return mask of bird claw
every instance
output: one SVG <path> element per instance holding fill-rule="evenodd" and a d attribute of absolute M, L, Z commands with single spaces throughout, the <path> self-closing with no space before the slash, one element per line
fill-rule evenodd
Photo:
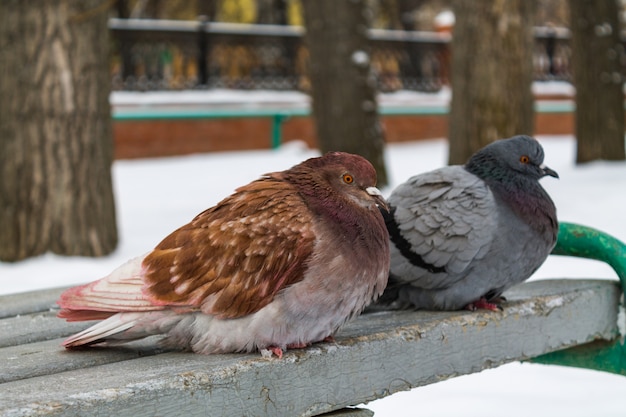
<path fill-rule="evenodd" d="M 264 349 L 260 349 L 260 352 L 263 358 L 270 358 L 275 355 L 278 359 L 282 359 L 284 353 L 283 349 L 277 346 L 269 346 Z M 286 350 L 287 349 L 301 349 L 310 346 L 310 343 L 294 343 L 286 345 Z"/>
<path fill-rule="evenodd" d="M 274 355 L 280 359 L 282 359 L 283 353 L 283 352 L 282 348 L 275 346 L 269 346 L 269 347 L 262 349 L 260 349 L 261 356 L 264 358 L 269 359 Z"/>
<path fill-rule="evenodd" d="M 487 298 L 481 297 L 480 299 L 474 302 L 468 304 L 464 309 L 471 311 L 475 311 L 481 309 L 493 311 L 503 311 L 503 308 L 498 304 L 487 301 Z"/>

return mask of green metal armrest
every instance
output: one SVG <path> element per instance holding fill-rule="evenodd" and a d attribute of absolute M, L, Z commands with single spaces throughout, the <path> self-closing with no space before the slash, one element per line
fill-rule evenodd
<path fill-rule="evenodd" d="M 557 243 L 551 254 L 558 255 L 573 256 L 603 261 L 612 267 L 617 274 L 621 283 L 622 291 L 626 292 L 626 244 L 615 238 L 598 230 L 582 225 L 570 223 L 560 223 Z M 609 372 L 626 376 L 626 347 L 623 333 L 612 341 L 596 341 L 583 345 L 535 357 L 531 362 L 577 367 Z M 620 320 L 624 320 L 623 314 Z"/>

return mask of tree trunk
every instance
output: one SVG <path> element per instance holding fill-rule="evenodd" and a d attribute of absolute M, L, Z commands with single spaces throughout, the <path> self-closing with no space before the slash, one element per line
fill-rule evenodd
<path fill-rule="evenodd" d="M 626 156 L 624 138 L 624 106 L 623 79 L 621 71 L 621 62 L 622 48 L 620 40 L 620 28 L 618 18 L 618 6 L 616 0 L 576 0 L 569 2 L 571 15 L 573 80 L 576 88 L 576 111 L 575 118 L 577 142 L 577 151 L 576 162 L 581 163 L 598 159 L 613 160 L 624 160 Z"/>
<path fill-rule="evenodd" d="M 104 255 L 112 251 L 118 242 L 111 175 L 113 151 L 111 118 L 109 104 L 110 82 L 108 47 L 107 10 L 101 10 L 102 0 L 59 0 L 33 3 L 19 0 L 0 1 L 0 60 L 2 67 L 0 74 L 0 261 L 14 261 L 51 251 L 57 254 L 95 256 Z"/>
<path fill-rule="evenodd" d="M 534 120 L 532 86 L 533 15 L 534 0 L 457 0 L 453 3 L 456 19 L 452 44 L 452 72 L 451 76 L 452 96 L 449 126 L 449 164 L 463 164 L 476 151 L 494 140 L 520 134 L 532 134 Z"/>
<path fill-rule="evenodd" d="M 377 111 L 375 84 L 370 68 L 370 48 L 367 36 L 366 0 L 317 0 L 303 2 L 306 27 L 306 41 L 309 51 L 310 61 L 308 71 L 312 86 L 312 106 L 320 149 L 323 152 L 334 150 L 343 151 L 362 155 L 372 163 L 377 170 L 379 186 L 383 186 L 388 183 L 384 160 L 384 138 Z"/>

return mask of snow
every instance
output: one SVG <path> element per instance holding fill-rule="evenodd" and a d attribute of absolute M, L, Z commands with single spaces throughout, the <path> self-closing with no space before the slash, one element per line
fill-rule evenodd
<path fill-rule="evenodd" d="M 364 67 L 368 65 L 369 63 L 369 56 L 366 52 L 361 50 L 358 50 L 352 53 L 351 59 L 354 64 L 360 67 Z"/>
<path fill-rule="evenodd" d="M 443 27 L 450 28 L 454 26 L 455 22 L 455 16 L 452 10 L 444 10 L 435 16 L 435 26 L 440 28 Z"/>
<path fill-rule="evenodd" d="M 551 95 L 561 96 L 568 97 L 573 100 L 575 93 L 575 87 L 571 84 L 566 82 L 556 81 L 537 81 L 532 84 L 532 90 L 534 94 Z"/>
<path fill-rule="evenodd" d="M 301 107 L 309 105 L 310 99 L 307 94 L 296 91 L 284 91 L 254 90 L 246 91 L 222 89 L 211 89 L 210 93 L 205 90 L 189 90 L 173 92 L 163 91 L 134 92 L 130 91 L 117 91 L 111 94 L 110 103 L 115 110 L 130 107 L 150 108 L 164 106 L 201 106 L 205 108 L 216 107 L 222 108 L 232 106 L 239 108 L 242 106 L 259 107 L 271 105 L 278 105 L 290 107 Z"/>
<path fill-rule="evenodd" d="M 289 108 L 309 108 L 311 103 L 310 96 L 302 92 L 292 91 L 252 90 L 248 91 L 220 89 L 213 89 L 209 92 L 200 90 L 196 91 L 191 90 L 175 92 L 150 91 L 146 92 L 116 91 L 111 95 L 110 102 L 115 112 L 132 108 L 146 109 L 168 107 L 235 108 L 260 108 L 278 106 Z M 450 102 L 451 93 L 449 88 L 443 87 L 438 93 L 427 93 L 403 90 L 378 95 L 378 104 L 382 106 L 401 106 L 446 105 Z M 572 87 L 566 83 L 552 82 L 537 85 L 536 89 L 544 89 L 549 88 L 549 93 L 566 91 L 570 91 Z M 356 51 L 356 59 L 369 59 L 363 51 Z"/>
<path fill-rule="evenodd" d="M 232 152 L 114 162 L 113 173 L 120 237 L 119 248 L 111 255 L 100 259 L 70 258 L 49 254 L 14 264 L 0 263 L 0 295 L 36 289 L 83 283 L 100 278 L 130 258 L 147 252 L 172 230 L 188 221 L 199 212 L 216 203 L 235 189 L 264 173 L 284 169 L 319 153 L 298 141 L 287 143 L 277 150 Z M 577 416 L 600 415 L 605 417 L 623 415 L 623 399 L 626 392 L 626 378 L 598 372 L 552 366 L 513 363 L 498 368 L 401 393 L 364 405 L 377 413 L 377 417 L 396 416 L 495 416 L 560 415 Z M 609 232 L 622 241 L 626 240 L 626 224 L 623 207 L 626 202 L 626 162 L 596 162 L 581 166 L 574 166 L 575 140 L 570 136 L 538 136 L 546 151 L 546 164 L 560 173 L 560 180 L 545 178 L 541 182 L 555 200 L 560 220 L 581 223 Z M 431 140 L 387 145 L 385 157 L 392 186 L 382 190 L 386 196 L 393 187 L 414 174 L 445 165 L 447 149 L 445 139 Z M 617 278 L 611 267 L 596 261 L 552 256 L 531 279 L 552 278 Z M 415 93 L 399 92 L 395 97 L 385 96 L 380 99 L 384 102 L 411 101 Z M 137 94 L 116 95 L 117 105 L 137 104 Z M 304 98 L 298 94 L 287 94 L 280 96 L 273 95 L 273 100 L 299 102 Z M 258 97 L 247 92 L 248 103 L 260 103 L 262 94 Z M 439 95 L 430 95 L 428 99 L 445 101 L 448 97 L 445 91 Z M 235 102 L 225 93 L 222 98 L 215 98 L 215 102 Z M 188 100 L 201 102 L 200 95 L 188 94 Z M 151 100 L 139 105 L 153 105 L 156 94 L 151 94 Z"/>
<path fill-rule="evenodd" d="M 173 92 L 163 91 L 134 92 L 130 91 L 117 91 L 112 94 L 110 100 L 114 113 L 124 112 L 130 109 L 135 110 L 144 110 L 170 108 L 235 109 L 255 109 L 273 107 L 292 109 L 309 109 L 311 105 L 310 95 L 296 91 L 253 90 L 248 91 L 221 89 L 207 90 L 189 90 Z M 451 98 L 451 90 L 445 86 L 435 93 L 427 93 L 415 91 L 401 90 L 389 93 L 380 93 L 377 97 L 377 102 L 380 107 L 417 107 L 448 106 Z M 549 102 L 562 101 L 571 102 L 575 93 L 575 89 L 570 83 L 559 81 L 537 81 L 532 84 L 533 93 L 539 95 L 560 97 Z M 370 58 L 362 51 L 355 51 L 352 58 L 357 63 Z"/>

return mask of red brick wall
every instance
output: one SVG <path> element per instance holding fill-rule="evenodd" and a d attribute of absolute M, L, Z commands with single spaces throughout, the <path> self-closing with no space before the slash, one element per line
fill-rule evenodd
<path fill-rule="evenodd" d="M 121 121 L 114 122 L 115 158 L 120 159 L 167 156 L 206 152 L 252 149 L 269 149 L 271 145 L 271 118 L 241 118 L 233 119 Z M 447 115 L 435 115 L 433 116 L 382 116 L 386 139 L 388 143 L 443 137 L 447 137 Z M 569 134 L 574 131 L 573 113 L 536 113 L 535 134 Z M 303 140 L 311 147 L 316 147 L 315 130 L 310 117 L 295 117 L 285 120 L 282 127 L 282 141 Z"/>

